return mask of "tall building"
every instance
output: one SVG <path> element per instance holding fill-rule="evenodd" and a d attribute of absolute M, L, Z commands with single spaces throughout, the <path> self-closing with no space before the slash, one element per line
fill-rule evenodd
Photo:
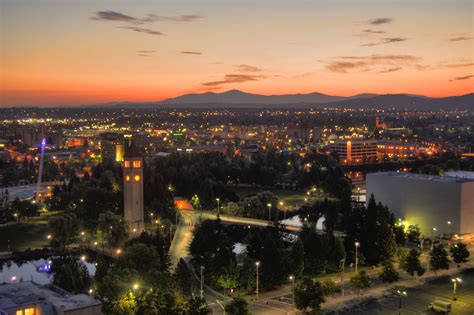
<path fill-rule="evenodd" d="M 337 140 L 332 142 L 329 146 L 330 152 L 335 152 L 338 154 L 341 164 L 356 164 L 375 161 L 377 156 L 377 140 L 355 139 L 345 141 Z"/>
<path fill-rule="evenodd" d="M 385 205 L 399 218 L 405 220 L 408 225 L 418 225 L 425 236 L 431 237 L 433 233 L 437 234 L 446 233 L 452 233 L 469 234 L 474 233 L 474 178 L 447 176 L 437 176 L 421 174 L 412 174 L 392 172 L 367 173 L 366 180 L 366 191 L 367 201 L 373 193 L 377 203 L 380 202 Z"/>
<path fill-rule="evenodd" d="M 117 162 L 122 162 L 123 160 L 124 150 L 124 146 L 122 142 L 118 140 L 108 141 L 110 140 L 102 140 L 101 143 L 101 152 L 102 162 L 104 162 L 108 160 L 110 161 Z"/>
<path fill-rule="evenodd" d="M 134 230 L 139 231 L 144 229 L 143 191 L 143 158 L 137 148 L 131 140 L 125 147 L 124 163 L 123 166 L 124 190 L 124 215 L 125 219 L 129 224 L 132 231 Z"/>

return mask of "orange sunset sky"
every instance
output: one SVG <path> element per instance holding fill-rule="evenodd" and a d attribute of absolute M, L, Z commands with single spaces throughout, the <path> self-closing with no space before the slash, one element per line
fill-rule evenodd
<path fill-rule="evenodd" d="M 362 93 L 409 93 L 438 97 L 464 94 L 474 92 L 474 2 L 470 0 L 351 0 L 314 1 L 287 0 L 202 0 L 145 1 L 141 0 L 0 0 L 0 106 L 38 105 L 43 106 L 63 106 L 119 101 L 157 101 L 187 93 L 218 92 L 235 89 L 262 94 L 279 94 L 320 92 L 325 94 L 346 96 Z"/>

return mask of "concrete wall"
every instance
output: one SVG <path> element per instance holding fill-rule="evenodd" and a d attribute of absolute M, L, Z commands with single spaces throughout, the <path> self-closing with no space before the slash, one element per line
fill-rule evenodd
<path fill-rule="evenodd" d="M 387 205 L 392 212 L 399 218 L 406 220 L 410 224 L 418 224 L 424 235 L 431 237 L 433 227 L 437 228 L 436 234 L 445 233 L 455 233 L 466 232 L 466 221 L 461 226 L 461 219 L 470 217 L 472 219 L 472 210 L 463 211 L 463 217 L 461 217 L 461 207 L 469 207 L 469 199 L 472 205 L 472 198 L 466 195 L 474 196 L 474 191 L 471 185 L 463 187 L 466 184 L 472 184 L 471 182 L 463 183 L 445 180 L 438 180 L 435 178 L 431 180 L 399 176 L 391 176 L 386 173 L 373 173 L 366 176 L 367 199 L 373 193 L 377 202 Z M 451 227 L 447 223 L 447 221 L 452 221 Z"/>

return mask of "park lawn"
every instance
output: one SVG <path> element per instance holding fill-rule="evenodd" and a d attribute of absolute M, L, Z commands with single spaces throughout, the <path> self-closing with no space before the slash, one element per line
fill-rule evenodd
<path fill-rule="evenodd" d="M 8 240 L 10 240 L 11 250 L 14 251 L 21 251 L 30 248 L 40 248 L 49 244 L 46 237 L 48 233 L 48 226 L 46 220 L 39 220 L 32 222 L 23 222 L 18 224 L 6 225 L 0 227 L 0 252 L 4 251 L 8 251 Z"/>
<path fill-rule="evenodd" d="M 302 190 L 286 190 L 269 188 L 255 187 L 241 187 L 231 186 L 230 189 L 234 190 L 240 199 L 247 197 L 247 196 L 255 194 L 259 192 L 267 191 L 271 191 L 277 197 L 279 201 L 283 201 L 285 206 L 291 208 L 295 207 L 299 207 L 303 205 L 305 201 L 304 200 L 306 192 Z"/>

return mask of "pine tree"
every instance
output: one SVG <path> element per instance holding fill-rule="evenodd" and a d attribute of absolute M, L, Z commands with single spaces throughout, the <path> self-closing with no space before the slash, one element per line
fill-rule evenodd
<path fill-rule="evenodd" d="M 450 260 L 449 260 L 447 251 L 444 249 L 443 245 L 439 244 L 434 246 L 430 254 L 430 265 L 436 276 L 438 270 L 443 269 L 449 269 L 449 264 Z"/>
<path fill-rule="evenodd" d="M 399 280 L 399 274 L 394 267 L 394 263 L 390 260 L 386 260 L 383 264 L 382 272 L 379 274 L 379 278 L 385 283 L 391 283 L 395 282 Z"/>
<path fill-rule="evenodd" d="M 420 254 L 420 252 L 416 249 L 411 249 L 408 254 L 404 257 L 403 258 L 401 264 L 402 269 L 406 271 L 408 273 L 413 276 L 415 275 L 422 276 L 425 271 L 425 270 L 421 265 L 420 258 L 419 260 Z"/>
<path fill-rule="evenodd" d="M 451 257 L 452 257 L 454 262 L 460 267 L 460 263 L 464 263 L 469 261 L 470 252 L 469 251 L 464 243 L 457 243 L 450 247 Z"/>

